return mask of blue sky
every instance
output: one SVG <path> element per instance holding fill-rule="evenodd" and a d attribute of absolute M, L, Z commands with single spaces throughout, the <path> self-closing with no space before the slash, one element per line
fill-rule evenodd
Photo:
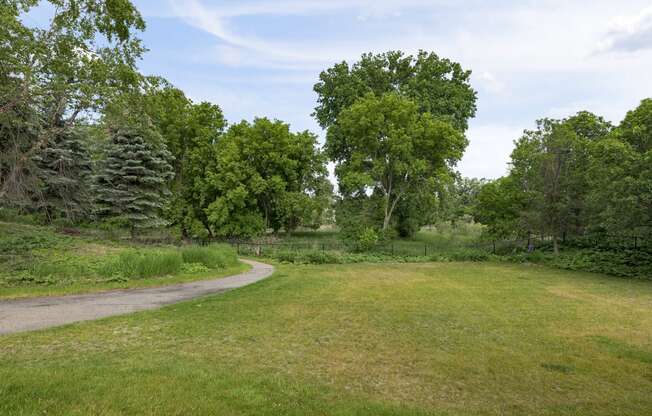
<path fill-rule="evenodd" d="M 537 117 L 565 117 L 584 109 L 595 112 L 616 123 L 643 98 L 652 96 L 652 5 L 650 1 L 496 0 L 287 0 L 271 1 L 248 0 L 134 0 L 149 25 L 142 37 L 149 50 L 140 66 L 144 72 L 163 76 L 182 89 L 195 101 L 209 101 L 220 105 L 230 123 L 262 115 L 290 122 L 293 131 L 308 129 L 324 136 L 310 115 L 317 99 L 312 89 L 320 71 L 341 60 L 354 61 L 364 52 L 382 52 L 396 48 L 411 53 L 424 49 L 455 60 L 473 71 L 472 85 L 478 92 L 478 112 L 467 133 L 470 145 L 458 168 L 466 176 L 495 178 L 504 174 L 513 142 L 525 128 L 532 128 Z"/>

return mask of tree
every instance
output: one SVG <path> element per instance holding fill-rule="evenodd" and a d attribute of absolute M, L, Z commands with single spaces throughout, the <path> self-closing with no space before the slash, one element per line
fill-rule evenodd
<path fill-rule="evenodd" d="M 0 106 L 1 142 L 12 142 L 19 145 L 11 147 L 9 153 L 3 155 L 0 183 L 0 200 L 23 197 L 36 190 L 26 184 L 34 184 L 33 178 L 36 172 L 32 163 L 33 157 L 49 145 L 52 140 L 72 127 L 77 119 L 85 114 L 94 115 L 101 111 L 108 97 L 120 91 L 139 87 L 140 77 L 136 69 L 136 62 L 144 51 L 135 33 L 145 28 L 144 21 L 130 1 L 74 0 L 50 0 L 54 13 L 47 28 L 27 27 L 20 17 L 41 2 L 37 0 L 17 0 L 0 2 Z M 17 123 L 19 132 L 29 125 L 32 134 L 15 136 Z"/>
<path fill-rule="evenodd" d="M 445 182 L 444 189 L 440 192 L 439 217 L 440 220 L 450 221 L 454 227 L 458 221 L 472 216 L 477 202 L 478 195 L 483 186 L 487 183 L 485 179 L 469 178 L 464 178 L 457 172 L 449 181 Z"/>
<path fill-rule="evenodd" d="M 38 168 L 38 177 L 41 182 L 38 193 L 35 197 L 36 209 L 44 211 L 48 219 L 59 217 L 74 222 L 88 216 L 90 209 L 90 199 L 89 180 L 93 172 L 90 153 L 79 129 L 72 129 L 58 135 L 51 141 L 50 145 L 39 153 L 33 158 Z"/>
<path fill-rule="evenodd" d="M 382 231 L 389 228 L 395 208 L 409 194 L 436 188 L 436 176 L 449 172 L 452 166 L 460 159 L 467 144 L 465 136 L 449 122 L 434 117 L 428 113 L 420 113 L 416 103 L 395 93 L 391 93 L 378 97 L 370 93 L 341 112 L 336 123 L 328 129 L 326 143 L 326 151 L 329 157 L 336 162 L 335 172 L 338 179 L 340 191 L 344 197 L 355 197 L 375 192 L 380 194 L 383 214 Z"/>
<path fill-rule="evenodd" d="M 100 218 L 116 218 L 128 224 L 133 238 L 137 229 L 156 227 L 163 224 L 160 216 L 165 204 L 165 198 L 170 195 L 166 185 L 173 178 L 173 171 L 169 161 L 171 157 L 164 144 L 156 141 L 150 132 L 116 131 L 112 136 L 105 160 L 101 164 L 100 170 L 96 178 L 94 189 L 96 198 L 97 214 Z M 147 133 L 151 137 L 144 137 Z"/>
<path fill-rule="evenodd" d="M 591 148 L 591 161 L 587 174 L 591 191 L 590 200 L 593 214 L 592 225 L 596 231 L 605 231 L 615 234 L 652 235 L 652 99 L 644 99 L 637 108 L 629 112 L 619 126 L 603 139 L 593 144 Z"/>
<path fill-rule="evenodd" d="M 388 93 L 394 93 L 408 98 L 415 102 L 420 113 L 428 113 L 437 118 L 449 121 L 456 129 L 462 132 L 466 130 L 468 120 L 476 114 L 476 94 L 469 83 L 471 72 L 463 69 L 460 64 L 421 50 L 416 57 L 411 55 L 406 56 L 400 51 L 391 51 L 381 54 L 364 54 L 359 61 L 350 66 L 344 61 L 320 73 L 320 81 L 314 85 L 314 89 L 318 96 L 318 104 L 313 114 L 322 128 L 327 128 L 335 124 L 341 112 L 352 105 L 357 100 L 371 93 L 379 97 Z"/>
<path fill-rule="evenodd" d="M 512 154 L 512 168 L 510 173 L 517 181 L 528 200 L 527 208 L 524 213 L 529 229 L 539 231 L 552 236 L 554 252 L 558 254 L 558 241 L 571 225 L 573 215 L 575 179 L 581 176 L 576 173 L 585 168 L 580 162 L 583 152 L 582 143 L 568 124 L 554 120 L 545 119 L 537 121 L 537 130 L 528 131 L 517 141 L 515 149 Z"/>
<path fill-rule="evenodd" d="M 216 235 L 231 237 L 249 237 L 257 235 L 270 228 L 276 232 L 283 228 L 289 232 L 303 224 L 309 224 L 320 217 L 328 199 L 323 193 L 328 190 L 324 157 L 318 149 L 316 136 L 309 132 L 291 133 L 289 125 L 279 121 L 271 121 L 265 118 L 256 118 L 252 124 L 245 121 L 231 126 L 216 144 L 216 160 L 208 169 L 202 185 L 204 198 L 211 201 L 205 211 L 212 230 Z"/>
<path fill-rule="evenodd" d="M 652 149 L 652 98 L 648 98 L 641 101 L 640 105 L 636 109 L 629 111 L 619 127 L 617 132 L 619 139 L 631 145 L 633 149 L 642 154 Z"/>
<path fill-rule="evenodd" d="M 527 201 L 523 192 L 512 176 L 506 176 L 493 181 L 488 182 L 483 185 L 477 195 L 477 202 L 473 210 L 473 217 L 476 222 L 487 225 L 486 233 L 493 238 L 500 238 L 504 239 L 520 236 L 528 232 L 527 225 L 523 224 L 523 219 L 522 215 L 526 208 Z"/>

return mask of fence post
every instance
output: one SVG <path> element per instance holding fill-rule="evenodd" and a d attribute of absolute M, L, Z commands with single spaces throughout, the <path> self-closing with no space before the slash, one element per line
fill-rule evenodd
<path fill-rule="evenodd" d="M 240 244 L 238 241 L 236 244 L 237 250 L 237 254 L 240 255 Z"/>
<path fill-rule="evenodd" d="M 393 257 L 394 253 L 394 245 L 395 244 L 391 243 L 391 254 Z"/>
<path fill-rule="evenodd" d="M 321 249 L 322 247 L 322 255 L 325 251 L 325 243 L 322 242 L 321 247 L 322 245 Z"/>
<path fill-rule="evenodd" d="M 492 254 L 496 254 L 496 245 L 495 240 L 492 240 L 492 244 L 493 248 Z"/>
<path fill-rule="evenodd" d="M 426 244 L 428 243 L 424 244 L 424 257 L 427 257 L 427 251 L 428 245 Z"/>

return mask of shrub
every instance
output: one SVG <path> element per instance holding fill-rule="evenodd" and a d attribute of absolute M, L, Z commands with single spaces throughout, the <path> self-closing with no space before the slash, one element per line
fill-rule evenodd
<path fill-rule="evenodd" d="M 229 245 L 211 245 L 209 246 L 189 246 L 181 249 L 182 258 L 184 263 L 196 263 L 201 264 L 210 269 L 223 268 L 237 263 L 237 257 L 235 252 Z"/>
<path fill-rule="evenodd" d="M 486 261 L 490 259 L 490 254 L 485 251 L 478 249 L 459 249 L 449 254 L 450 259 L 454 261 L 470 261 L 475 262 Z"/>
<path fill-rule="evenodd" d="M 332 252 L 329 252 L 314 250 L 303 253 L 302 257 L 307 263 L 318 264 L 332 264 L 341 263 L 340 259 L 338 255 Z"/>
<path fill-rule="evenodd" d="M 287 250 L 279 250 L 272 253 L 271 256 L 272 258 L 285 263 L 293 263 L 298 262 L 299 256 L 297 251 Z"/>
<path fill-rule="evenodd" d="M 354 242 L 354 249 L 361 252 L 368 251 L 375 247 L 379 241 L 379 234 L 374 228 L 370 227 L 363 227 L 356 233 Z"/>

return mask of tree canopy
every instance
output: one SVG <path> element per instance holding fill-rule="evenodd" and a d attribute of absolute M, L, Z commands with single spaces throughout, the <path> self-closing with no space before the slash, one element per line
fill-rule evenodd
<path fill-rule="evenodd" d="M 393 92 L 413 100 L 421 113 L 429 113 L 435 117 L 449 121 L 457 130 L 465 131 L 470 118 L 474 117 L 476 110 L 476 94 L 470 84 L 471 72 L 462 68 L 460 64 L 438 56 L 434 53 L 421 50 L 416 56 L 406 55 L 400 51 L 391 51 L 380 54 L 364 54 L 359 61 L 349 65 L 345 60 L 322 72 L 319 77 L 320 81 L 313 86 L 318 96 L 318 104 L 313 114 L 323 129 L 327 128 L 336 122 L 341 111 L 351 106 L 356 100 L 371 94 L 378 96 Z"/>
<path fill-rule="evenodd" d="M 214 167 L 209 170 L 203 184 L 205 197 L 210 202 L 206 209 L 211 230 L 215 235 L 231 237 L 258 235 L 267 229 L 293 231 L 298 225 L 309 225 L 320 220 L 321 212 L 329 200 L 330 188 L 326 178 L 325 157 L 316 147 L 317 137 L 308 131 L 292 134 L 288 124 L 263 118 L 257 118 L 251 123 L 245 121 L 231 126 L 217 142 Z"/>
<path fill-rule="evenodd" d="M 396 206 L 409 195 L 434 188 L 437 176 L 448 173 L 451 166 L 460 159 L 467 144 L 466 138 L 448 122 L 437 119 L 428 113 L 421 114 L 416 103 L 395 93 L 390 93 L 379 97 L 369 94 L 341 112 L 336 123 L 328 130 L 326 148 L 328 156 L 336 162 L 335 172 L 340 186 L 340 192 L 345 196 L 377 192 L 382 198 L 383 221 L 382 230 L 388 230 Z"/>

